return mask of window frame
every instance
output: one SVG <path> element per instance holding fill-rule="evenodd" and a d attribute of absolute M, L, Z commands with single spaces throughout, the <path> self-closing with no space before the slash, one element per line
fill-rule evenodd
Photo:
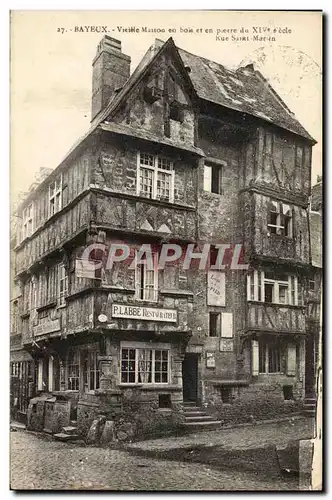
<path fill-rule="evenodd" d="M 26 208 L 24 208 L 22 215 L 22 241 L 33 234 L 34 230 L 34 212 L 35 210 L 34 203 L 30 203 Z"/>
<path fill-rule="evenodd" d="M 56 177 L 49 185 L 48 194 L 48 218 L 52 217 L 54 215 L 60 211 L 62 210 L 63 206 L 62 194 L 63 180 L 63 175 L 61 172 L 60 176 Z M 51 203 L 54 202 L 54 209 L 53 214 L 51 207 L 52 207 Z M 59 195 L 59 205 L 57 208 L 57 198 Z M 52 189 L 52 195 L 51 193 L 51 189 L 53 185 L 55 189 Z M 57 189 L 58 182 L 59 180 L 59 186 Z"/>
<path fill-rule="evenodd" d="M 136 185 L 137 189 L 137 195 L 146 199 L 150 199 L 174 203 L 174 185 L 175 173 L 173 161 L 163 155 L 157 155 L 138 151 L 137 156 L 137 181 Z M 141 188 L 141 171 L 144 170 L 151 172 L 151 196 L 147 196 Z M 158 182 L 162 182 L 160 178 L 163 175 L 169 177 L 169 198 L 158 196 Z M 142 163 L 143 157 L 152 157 L 152 165 Z M 169 168 L 160 168 L 160 162 L 162 162 L 165 161 L 169 166 Z"/>
<path fill-rule="evenodd" d="M 135 299 L 146 302 L 158 302 L 159 295 L 158 284 L 158 253 L 156 252 L 152 253 L 153 269 L 147 269 L 147 262 L 139 264 L 137 264 L 137 250 L 135 253 Z M 153 273 L 153 283 L 150 283 L 148 287 L 145 285 L 148 280 L 149 273 Z M 148 292 L 152 292 L 153 299 Z"/>
<path fill-rule="evenodd" d="M 97 348 L 90 348 L 82 350 L 81 354 L 82 366 L 83 388 L 85 393 L 93 392 L 96 390 L 100 389 L 100 384 L 101 372 L 99 366 L 99 358 L 98 360 L 99 353 Z M 93 384 L 91 384 L 92 380 L 91 374 L 93 373 Z"/>
<path fill-rule="evenodd" d="M 221 337 L 221 329 L 222 331 L 221 325 L 222 321 L 221 314 L 220 312 L 210 311 L 209 312 L 209 337 L 214 338 Z M 215 335 L 211 335 L 212 330 L 211 329 L 212 324 L 211 320 L 212 316 L 216 318 L 215 323 Z"/>
<path fill-rule="evenodd" d="M 293 239 L 293 211 L 291 206 L 287 204 L 277 201 L 271 200 L 269 204 L 268 213 L 268 221 L 267 226 L 269 235 L 276 234 L 284 237 L 289 239 Z M 276 222 L 274 225 L 271 221 L 271 214 L 276 214 Z"/>
<path fill-rule="evenodd" d="M 58 307 L 67 305 L 66 304 L 66 298 L 68 295 L 68 273 L 66 268 L 64 264 L 59 262 L 58 267 Z M 61 284 L 64 283 L 63 289 L 61 289 Z"/>
<path fill-rule="evenodd" d="M 67 390 L 76 391 L 80 390 L 81 369 L 80 354 L 80 350 L 76 348 L 76 349 L 73 348 L 68 351 L 66 363 L 66 386 Z M 74 373 L 73 369 L 70 370 L 70 367 L 75 367 L 76 375 L 70 378 L 70 372 Z M 74 362 L 70 363 L 70 357 L 72 356 Z M 73 380 L 75 380 L 75 388 L 73 388 Z M 72 380 L 69 379 L 72 378 Z"/>
<path fill-rule="evenodd" d="M 204 166 L 204 173 L 203 190 L 210 193 L 219 195 L 220 196 L 224 195 L 224 191 L 223 180 L 224 174 L 223 170 L 224 168 L 224 164 L 216 163 L 212 161 L 205 161 Z M 218 172 L 217 191 L 212 189 L 215 189 L 213 181 L 214 176 L 214 172 Z M 209 183 L 209 186 L 206 184 Z"/>
<path fill-rule="evenodd" d="M 170 344 L 153 344 L 129 342 L 121 342 L 120 347 L 120 385 L 161 385 L 169 385 L 171 382 L 171 348 Z M 151 363 L 151 382 L 139 382 L 139 350 L 149 351 L 152 351 L 151 361 L 147 361 Z M 128 360 L 123 358 L 123 350 L 135 350 L 135 369 L 124 371 L 122 368 L 122 363 Z M 162 351 L 167 352 L 167 371 L 160 370 L 160 372 L 156 372 L 155 366 L 156 364 L 156 351 Z M 155 381 L 155 377 L 156 373 L 167 373 L 167 382 L 162 381 L 158 382 Z M 134 381 L 124 382 L 122 378 L 123 373 L 129 374 L 134 372 Z M 161 358 L 161 364 L 163 361 L 161 356 Z"/>
<path fill-rule="evenodd" d="M 272 278 L 266 276 L 267 271 L 261 270 L 254 270 L 247 274 L 247 302 L 251 302 L 251 301 L 282 306 L 301 306 L 299 299 L 299 291 L 298 275 L 290 274 L 285 273 L 288 277 L 287 281 L 279 278 L 272 279 Z M 273 288 L 272 293 L 272 301 L 270 302 L 266 301 L 266 293 L 265 295 L 266 285 L 272 285 Z M 280 288 L 285 286 L 286 290 L 285 296 L 286 300 L 285 302 L 280 302 Z"/>
<path fill-rule="evenodd" d="M 283 374 L 282 365 L 282 349 L 280 344 L 274 343 L 270 343 L 259 340 L 258 345 L 259 352 L 259 356 L 258 373 L 261 374 L 271 375 L 276 374 Z M 277 360 L 278 361 L 274 360 L 274 364 L 278 365 L 278 370 L 270 370 L 272 362 L 270 356 L 271 355 L 277 355 Z M 264 366 L 262 371 L 262 365 Z"/>

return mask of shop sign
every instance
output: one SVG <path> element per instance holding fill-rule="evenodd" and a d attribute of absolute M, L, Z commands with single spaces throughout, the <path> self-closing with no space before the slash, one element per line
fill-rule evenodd
<path fill-rule="evenodd" d="M 55 332 L 60 330 L 60 319 L 51 320 L 47 319 L 47 321 L 41 323 L 37 326 L 32 329 L 34 336 L 44 335 L 50 333 Z"/>
<path fill-rule="evenodd" d="M 152 321 L 167 322 L 177 322 L 177 310 L 171 309 L 152 308 L 141 306 L 130 306 L 122 304 L 112 304 L 112 317 L 115 318 L 133 319 L 142 320 Z"/>

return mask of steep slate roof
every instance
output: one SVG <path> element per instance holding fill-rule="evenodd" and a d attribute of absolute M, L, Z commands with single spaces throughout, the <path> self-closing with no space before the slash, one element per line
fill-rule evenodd
<path fill-rule="evenodd" d="M 129 91 L 130 91 L 146 72 L 151 62 L 164 47 L 172 45 L 176 49 L 185 67 L 190 67 L 190 73 L 187 73 L 199 98 L 215 103 L 228 108 L 254 116 L 305 138 L 316 144 L 316 142 L 297 120 L 293 114 L 259 71 L 255 70 L 252 64 L 234 71 L 227 69 L 220 64 L 175 47 L 171 37 L 166 43 L 157 39 L 144 56 L 138 66 L 119 93 L 115 96 L 98 119 L 99 122 L 111 114 Z"/>
<path fill-rule="evenodd" d="M 302 126 L 269 84 L 260 72 L 254 69 L 252 65 L 232 71 L 226 68 L 220 64 L 190 53 L 181 49 L 177 49 L 185 65 L 191 67 L 190 77 L 199 97 L 201 98 L 232 109 L 252 115 L 274 124 L 312 141 L 315 141 Z"/>

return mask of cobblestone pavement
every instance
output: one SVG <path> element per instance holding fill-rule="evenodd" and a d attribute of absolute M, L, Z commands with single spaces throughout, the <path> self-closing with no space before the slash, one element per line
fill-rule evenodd
<path fill-rule="evenodd" d="M 287 490 L 296 489 L 296 482 L 282 479 L 274 481 L 259 477 L 253 473 L 246 473 L 234 471 L 222 471 L 214 470 L 202 464 L 195 464 L 138 457 L 123 451 L 53 441 L 51 437 L 21 431 L 11 433 L 11 489 L 42 490 L 72 490 L 76 489 L 89 490 L 120 490 L 124 491 L 137 490 L 145 491 L 196 490 L 206 491 L 237 490 Z"/>
<path fill-rule="evenodd" d="M 305 417 L 304 418 L 291 420 L 284 422 L 264 424 L 258 424 L 253 426 L 237 427 L 230 429 L 219 430 L 189 434 L 185 436 L 163 438 L 134 443 L 128 446 L 131 448 L 150 451 L 157 450 L 168 450 L 192 446 L 207 445 L 220 445 L 225 449 L 240 450 L 261 447 L 273 444 L 284 445 L 292 440 L 305 439 L 313 437 L 314 429 L 314 419 Z"/>

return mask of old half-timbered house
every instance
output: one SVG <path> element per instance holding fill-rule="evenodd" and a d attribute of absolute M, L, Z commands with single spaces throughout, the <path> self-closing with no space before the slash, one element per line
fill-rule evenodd
<path fill-rule="evenodd" d="M 130 77 L 130 57 L 122 53 L 120 42 L 106 35 L 100 42 L 93 64 L 91 129 L 67 155 L 63 161 L 21 204 L 19 238 L 16 248 L 16 278 L 21 288 L 22 344 L 36 362 L 36 390 L 40 396 L 30 402 L 29 425 L 55 431 L 76 418 L 79 433 L 86 435 L 93 420 L 101 413 L 113 421 L 123 439 L 180 425 L 199 426 L 196 413 L 186 413 L 197 404 L 213 416 L 199 415 L 202 422 L 219 426 L 221 417 L 242 420 L 259 408 L 259 415 L 295 409 L 304 398 L 306 317 L 305 293 L 310 261 L 308 203 L 310 191 L 311 147 L 315 143 L 261 74 L 250 65 L 232 72 L 217 64 L 177 48 L 172 40 L 154 42 Z M 200 251 L 205 244 L 211 245 L 206 267 L 184 266 L 180 257 L 162 268 L 157 265 L 165 243 Z M 241 266 L 215 269 L 219 247 L 224 244 L 230 261 L 236 245 L 242 245 Z M 129 250 L 126 260 L 109 265 L 109 249 L 123 243 Z M 143 245 L 151 247 L 152 268 L 139 257 Z M 93 262 L 92 271 L 85 267 L 88 248 Z"/>

